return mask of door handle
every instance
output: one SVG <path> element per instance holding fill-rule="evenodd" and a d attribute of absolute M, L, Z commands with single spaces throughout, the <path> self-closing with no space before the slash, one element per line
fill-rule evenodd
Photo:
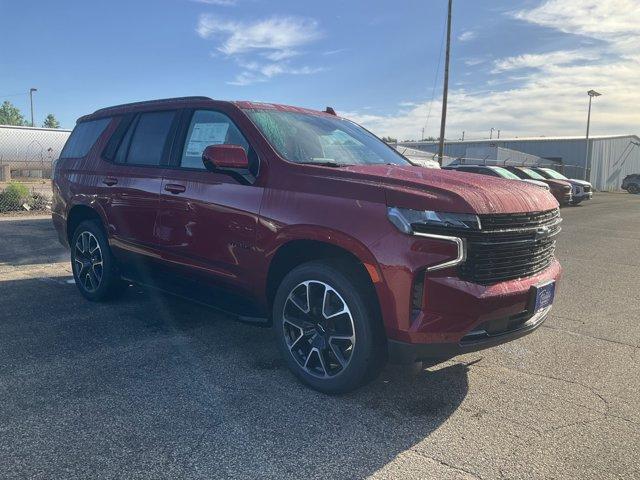
<path fill-rule="evenodd" d="M 182 193 L 186 191 L 186 187 L 184 185 L 176 184 L 166 184 L 164 188 L 165 190 L 170 192 L 173 194 L 177 194 Z"/>
<path fill-rule="evenodd" d="M 107 177 L 103 179 L 102 183 L 108 186 L 112 186 L 118 183 L 118 182 L 117 178 L 113 177 Z"/>

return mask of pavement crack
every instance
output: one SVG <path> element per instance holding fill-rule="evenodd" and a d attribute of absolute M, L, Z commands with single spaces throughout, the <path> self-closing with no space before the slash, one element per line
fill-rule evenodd
<path fill-rule="evenodd" d="M 640 349 L 640 346 L 633 344 L 611 339 L 593 335 L 573 331 L 545 324 L 541 326 L 548 329 L 560 331 L 569 334 L 593 339 L 616 344 L 629 347 L 636 349 Z M 567 317 L 565 317 L 558 315 L 554 317 L 561 318 L 568 320 L 574 320 Z"/>
<path fill-rule="evenodd" d="M 481 480 L 484 478 L 476 472 L 451 464 L 439 459 L 426 454 L 415 449 L 411 449 L 412 452 L 422 457 L 433 461 L 445 467 L 458 472 L 470 475 L 479 480 Z"/>

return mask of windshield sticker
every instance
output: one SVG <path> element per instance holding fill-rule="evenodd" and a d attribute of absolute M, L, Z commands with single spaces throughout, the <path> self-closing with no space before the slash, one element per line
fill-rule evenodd
<path fill-rule="evenodd" d="M 196 123 L 193 128 L 187 147 L 186 156 L 200 156 L 207 146 L 212 145 L 223 144 L 225 141 L 227 133 L 229 127 L 229 123 Z"/>

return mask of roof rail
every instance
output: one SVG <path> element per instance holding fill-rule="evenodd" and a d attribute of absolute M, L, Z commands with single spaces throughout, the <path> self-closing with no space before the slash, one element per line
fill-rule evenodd
<path fill-rule="evenodd" d="M 184 97 L 177 97 L 161 99 L 143 101 L 121 104 L 100 109 L 96 110 L 92 115 L 107 113 L 114 110 L 127 107 L 133 107 L 138 106 L 160 104 L 177 102 L 182 102 L 190 100 L 208 101 L 212 101 L 211 97 L 201 96 L 186 96 Z"/>

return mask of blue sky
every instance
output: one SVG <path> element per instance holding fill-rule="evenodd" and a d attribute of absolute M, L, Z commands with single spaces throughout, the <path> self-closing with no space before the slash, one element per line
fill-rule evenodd
<path fill-rule="evenodd" d="M 321 109 L 328 105 L 382 135 L 416 139 L 425 126 L 427 135 L 437 135 L 440 106 L 442 66 L 441 49 L 447 0 L 350 1 L 178 0 L 86 2 L 14 1 L 0 0 L 0 14 L 6 39 L 0 54 L 0 101 L 10 100 L 28 114 L 28 88 L 38 88 L 35 98 L 36 122 L 40 124 L 47 113 L 54 113 L 65 127 L 72 127 L 76 118 L 103 106 L 130 101 L 184 95 L 205 95 L 220 99 L 243 99 L 285 103 Z M 586 114 L 586 90 L 593 88 L 604 91 L 594 107 L 593 133 L 639 133 L 640 92 L 640 0 L 559 0 L 501 1 L 454 0 L 454 13 L 448 138 L 458 138 L 464 129 L 466 138 L 486 138 L 491 127 L 502 129 L 503 136 L 583 134 Z"/>

